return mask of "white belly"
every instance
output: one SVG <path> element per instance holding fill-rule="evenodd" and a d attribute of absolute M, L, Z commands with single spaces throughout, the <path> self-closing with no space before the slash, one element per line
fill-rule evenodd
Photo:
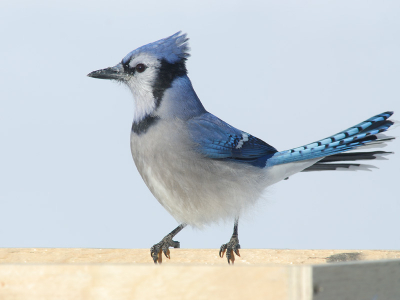
<path fill-rule="evenodd" d="M 146 184 L 155 197 L 176 220 L 197 227 L 201 227 L 206 224 L 226 219 L 230 220 L 246 211 L 261 195 L 265 187 L 265 172 L 259 168 L 239 163 L 206 159 L 192 150 L 194 145 L 187 142 L 190 140 L 186 132 L 182 132 L 183 127 L 173 123 L 164 124 L 160 122 L 157 127 L 143 135 L 132 134 L 131 139 L 132 154 L 138 170 Z"/>

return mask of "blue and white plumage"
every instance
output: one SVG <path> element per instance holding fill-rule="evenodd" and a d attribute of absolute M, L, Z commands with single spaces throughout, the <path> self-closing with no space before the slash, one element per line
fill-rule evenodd
<path fill-rule="evenodd" d="M 161 262 L 161 250 L 169 257 L 169 246 L 178 247 L 177 242 L 172 241 L 172 237 L 187 224 L 196 227 L 226 219 L 236 220 L 234 234 L 230 242 L 222 246 L 221 251 L 227 249 L 228 262 L 234 260 L 233 252 L 238 254 L 237 219 L 258 201 L 267 187 L 296 173 L 304 171 L 331 170 L 362 166 L 352 161 L 373 159 L 389 153 L 384 151 L 366 152 L 358 152 L 346 155 L 340 153 L 371 145 L 382 144 L 391 139 L 381 135 L 394 123 L 388 119 L 392 113 L 388 112 L 380 114 L 348 129 L 329 137 L 307 145 L 280 152 L 270 145 L 246 132 L 236 129 L 205 110 L 196 94 L 188 77 L 185 62 L 189 55 L 188 38 L 179 32 L 169 37 L 141 47 L 129 53 L 116 66 L 90 73 L 90 77 L 118 80 L 126 84 L 132 92 L 135 100 L 135 111 L 131 136 L 131 148 L 133 158 L 138 170 L 146 184 L 156 198 L 171 215 L 182 224 L 152 248 L 152 256 L 155 262 Z"/>

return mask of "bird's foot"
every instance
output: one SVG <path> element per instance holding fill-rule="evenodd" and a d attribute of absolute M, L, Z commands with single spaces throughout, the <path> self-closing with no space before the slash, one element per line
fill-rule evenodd
<path fill-rule="evenodd" d="M 232 264 L 234 264 L 235 258 L 235 254 L 240 257 L 240 253 L 239 252 L 240 246 L 238 236 L 232 236 L 232 237 L 228 243 L 227 244 L 223 244 L 220 248 L 219 255 L 222 259 L 226 251 L 226 257 L 228 261 L 228 263 L 229 265 L 232 261 Z"/>
<path fill-rule="evenodd" d="M 160 265 L 162 262 L 162 252 L 169 260 L 170 258 L 170 252 L 169 247 L 178 248 L 180 248 L 180 243 L 177 241 L 173 241 L 172 239 L 173 235 L 169 234 L 163 238 L 160 242 L 152 246 L 150 250 L 151 257 L 152 257 L 155 264 L 159 263 Z"/>

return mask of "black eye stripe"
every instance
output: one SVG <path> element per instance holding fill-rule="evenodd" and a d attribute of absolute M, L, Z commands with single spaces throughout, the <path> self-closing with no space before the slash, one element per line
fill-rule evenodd
<path fill-rule="evenodd" d="M 132 67 L 128 64 L 130 63 L 125 63 L 121 62 L 123 66 L 124 70 L 124 72 L 128 74 L 133 75 L 137 72 L 140 73 L 144 72 L 147 68 L 147 66 L 141 63 L 138 64 L 134 67 Z"/>
<path fill-rule="evenodd" d="M 135 68 L 131 68 L 128 63 L 122 63 L 124 70 L 124 72 L 128 74 L 133 75 L 135 74 L 136 70 Z"/>

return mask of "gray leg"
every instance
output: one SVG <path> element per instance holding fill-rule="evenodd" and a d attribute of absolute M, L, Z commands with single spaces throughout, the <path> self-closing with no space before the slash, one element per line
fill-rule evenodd
<path fill-rule="evenodd" d="M 229 265 L 231 261 L 233 265 L 234 264 L 235 258 L 234 253 L 240 257 L 239 251 L 240 247 L 238 236 L 238 222 L 239 218 L 236 218 L 235 220 L 233 233 L 231 238 L 229 242 L 227 244 L 223 244 L 220 248 L 219 255 L 222 259 L 223 256 L 226 251 L 226 256 Z"/>
<path fill-rule="evenodd" d="M 162 262 L 162 251 L 168 259 L 170 258 L 170 254 L 169 247 L 178 248 L 180 248 L 180 243 L 177 241 L 173 241 L 172 238 L 177 234 L 185 227 L 186 227 L 186 224 L 181 224 L 167 235 L 158 243 L 152 246 L 150 250 L 151 257 L 152 257 L 155 264 L 157 264 L 157 262 L 161 264 Z"/>

